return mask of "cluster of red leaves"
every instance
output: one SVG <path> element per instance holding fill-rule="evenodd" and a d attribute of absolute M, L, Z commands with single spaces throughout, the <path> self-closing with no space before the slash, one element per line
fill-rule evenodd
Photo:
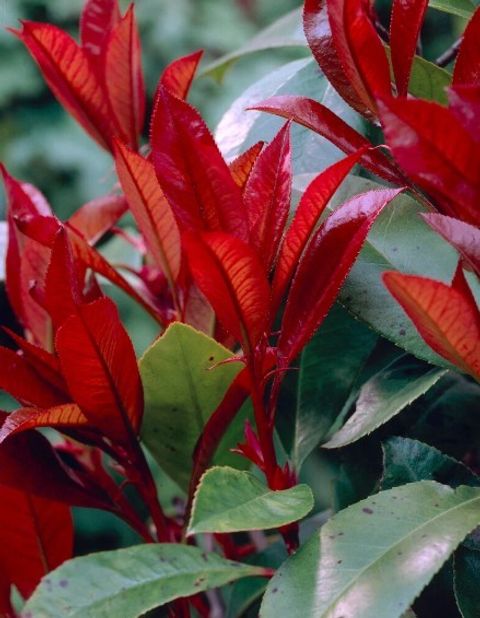
<path fill-rule="evenodd" d="M 393 158 L 380 151 L 366 152 L 360 161 L 370 170 L 391 183 L 406 185 L 417 195 L 422 191 L 422 199 L 434 212 L 423 215 L 425 221 L 459 252 L 460 261 L 451 285 L 408 274 L 384 273 L 384 283 L 412 320 L 424 339 L 436 352 L 461 369 L 480 379 L 480 314 L 462 268 L 480 275 L 480 177 L 478 173 L 480 166 L 480 93 L 479 64 L 480 9 L 475 13 L 466 29 L 455 65 L 452 86 L 448 89 L 449 104 L 447 108 L 435 102 L 406 97 L 416 48 L 428 0 L 393 0 L 389 37 L 393 83 L 385 44 L 376 30 L 377 19 L 371 2 L 363 0 L 306 0 L 304 12 L 305 33 L 312 52 L 322 70 L 345 101 L 369 120 L 380 125 Z M 257 108 L 298 122 L 330 140 L 346 153 L 351 153 L 369 142 L 321 104 L 311 99 L 293 96 L 279 96 L 262 102 Z"/>
<path fill-rule="evenodd" d="M 319 64 L 345 99 L 368 118 L 381 119 L 395 162 L 317 102 L 295 97 L 270 99 L 259 107 L 311 127 L 336 143 L 349 155 L 320 174 L 305 191 L 292 220 L 288 222 L 292 177 L 289 121 L 267 147 L 260 142 L 232 162 L 225 161 L 200 114 L 185 101 L 201 55 L 197 53 L 173 62 L 162 75 L 154 99 L 148 155 L 139 153 L 138 144 L 144 119 L 145 99 L 137 31 L 132 7 L 121 17 L 116 0 L 88 0 L 81 19 L 81 46 L 53 25 L 25 22 L 20 36 L 58 99 L 94 139 L 113 155 L 123 195 L 112 194 L 83 206 L 66 223 L 58 220 L 38 190 L 3 173 L 8 196 L 7 294 L 24 334 L 11 333 L 12 348 L 1 348 L 0 386 L 25 406 L 4 417 L 0 433 L 0 490 L 14 495 L 24 527 L 44 540 L 42 559 L 29 559 L 29 549 L 0 552 L 1 603 L 7 613 L 11 583 L 27 597 L 42 574 L 69 556 L 73 534 L 67 505 L 96 506 L 123 516 L 147 541 L 153 538 L 106 469 L 103 454 L 107 454 L 126 483 L 133 483 L 151 511 L 159 540 L 176 540 L 181 531 L 177 523 L 164 518 L 138 439 L 143 409 L 143 394 L 133 348 L 113 303 L 104 296 L 95 276 L 99 274 L 128 293 L 164 326 L 177 319 L 195 325 L 229 346 L 245 366 L 204 428 L 195 452 L 190 497 L 224 433 L 247 396 L 252 398 L 256 429 L 246 426 L 245 441 L 237 450 L 263 470 L 270 488 L 283 489 L 297 482 L 292 469 L 278 466 L 273 441 L 276 401 L 284 374 L 328 313 L 377 216 L 403 189 L 403 184 L 425 190 L 442 214 L 426 215 L 426 220 L 456 247 L 470 267 L 478 269 L 477 231 L 474 206 L 475 132 L 466 128 L 475 105 L 475 83 L 468 73 L 476 16 L 466 35 L 460 56 L 449 110 L 425 101 L 394 100 L 385 52 L 373 26 L 369 4 L 360 0 L 306 1 L 305 18 L 307 36 Z M 461 266 L 451 286 L 391 272 L 384 279 L 434 349 L 466 371 L 479 375 L 479 316 Z M 398 93 L 404 95 L 426 2 L 396 2 L 392 27 L 392 58 Z M 95 245 L 129 209 L 141 235 L 132 241 L 143 256 L 143 267 L 126 278 L 102 257 Z M 325 208 L 340 184 L 358 162 L 399 187 L 359 194 L 325 217 Z M 57 428 L 68 438 L 54 448 L 33 428 Z M 444 115 L 454 133 L 456 150 L 446 147 Z M 4 548 L 18 541 L 2 526 Z M 289 543 L 295 546 L 295 528 L 283 531 Z M 419 122 L 419 106 L 428 110 L 428 123 Z M 285 304 L 278 331 L 276 322 L 281 304 Z M 408 15 L 398 14 L 409 4 Z"/>

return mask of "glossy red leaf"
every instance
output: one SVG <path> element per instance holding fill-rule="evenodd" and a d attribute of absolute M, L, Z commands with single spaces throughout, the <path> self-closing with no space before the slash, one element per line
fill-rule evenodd
<path fill-rule="evenodd" d="M 50 407 L 65 402 L 65 394 L 58 390 L 55 386 L 46 381 L 27 361 L 25 357 L 7 348 L 0 347 L 0 388 L 8 393 L 14 398 L 24 405 L 32 405 L 44 407 Z"/>
<path fill-rule="evenodd" d="M 453 75 L 453 85 L 465 85 L 480 84 L 480 51 L 478 43 L 480 35 L 480 8 L 477 9 L 467 26 L 465 30 L 460 48 L 455 64 Z"/>
<path fill-rule="evenodd" d="M 161 268 L 166 277 L 172 290 L 180 270 L 181 260 L 181 246 L 180 235 L 176 221 L 170 206 L 160 186 L 152 163 L 129 149 L 119 142 L 115 144 L 115 158 L 118 177 L 133 215 L 157 266 Z"/>
<path fill-rule="evenodd" d="M 427 213 L 422 215 L 428 224 L 455 248 L 477 273 L 480 277 L 480 230 L 476 227 L 459 220 L 443 215 L 436 213 Z"/>
<path fill-rule="evenodd" d="M 69 226 L 76 229 L 84 238 L 90 244 L 94 245 L 112 228 L 125 213 L 129 208 L 124 196 L 111 194 L 93 200 L 88 202 L 78 209 L 73 214 L 68 220 Z"/>
<path fill-rule="evenodd" d="M 210 302 L 218 318 L 228 332 L 241 342 L 247 353 L 254 349 L 265 329 L 269 316 L 270 291 L 264 269 L 254 251 L 247 245 L 233 236 L 221 233 L 204 233 L 200 235 L 189 233 L 184 238 L 185 246 L 190 268 L 197 285 Z"/>
<path fill-rule="evenodd" d="M 421 336 L 432 349 L 461 369 L 480 380 L 480 314 L 475 301 L 462 272 L 460 267 L 451 286 L 441 282 L 422 277 L 394 272 L 385 272 L 383 279 L 386 286 L 413 322 Z"/>
<path fill-rule="evenodd" d="M 392 65 L 397 88 L 397 94 L 402 97 L 407 95 L 409 82 L 412 66 L 423 21 L 428 4 L 428 0 L 393 0 L 390 28 L 390 41 Z"/>
<path fill-rule="evenodd" d="M 24 598 L 29 598 L 42 577 L 68 559 L 72 557 L 73 547 L 73 525 L 69 507 L 62 503 L 37 497 L 23 491 L 0 484 L 0 571 L 7 579 L 9 585 L 15 585 Z"/>
<path fill-rule="evenodd" d="M 57 332 L 55 344 L 60 360 L 63 373 L 73 399 L 80 407 L 91 423 L 100 429 L 108 436 L 125 444 L 129 444 L 134 439 L 140 427 L 143 411 L 143 392 L 133 346 L 120 320 L 116 307 L 110 299 L 104 298 L 90 304 L 79 307 L 78 314 L 69 318 Z"/>
<path fill-rule="evenodd" d="M 102 146 L 108 149 L 111 134 L 107 101 L 104 96 L 101 83 L 87 53 L 76 43 L 70 35 L 53 25 L 26 21 L 23 25 L 23 30 L 15 33 L 23 42 L 38 65 L 49 87 L 60 102 L 95 140 Z"/>
<path fill-rule="evenodd" d="M 145 88 L 141 63 L 141 54 L 140 41 L 135 18 L 133 5 L 131 5 L 126 14 L 113 29 L 108 39 L 105 55 L 105 87 L 110 105 L 124 139 L 133 149 L 137 149 L 138 137 L 142 130 L 145 118 Z"/>
<path fill-rule="evenodd" d="M 328 13 L 328 0 L 305 0 L 303 17 L 304 29 L 309 46 L 317 62 L 329 81 L 350 106 L 363 114 L 368 114 L 369 110 L 353 88 L 346 74 L 338 55 L 332 35 Z"/>
<path fill-rule="evenodd" d="M 475 141 L 480 142 L 480 133 L 478 129 L 480 120 L 480 84 L 476 85 L 457 85 L 448 89 L 449 108 L 461 123 Z"/>
<path fill-rule="evenodd" d="M 80 22 L 80 37 L 83 49 L 95 58 L 100 57 L 104 54 L 106 43 L 109 35 L 113 28 L 120 20 L 120 12 L 118 4 L 118 0 L 87 0 L 82 11 Z"/>
<path fill-rule="evenodd" d="M 165 88 L 160 87 L 151 130 L 152 157 L 158 179 L 181 227 L 188 230 L 226 231 L 244 240 L 248 240 L 248 225 L 242 205 L 242 196 L 239 188 L 235 183 L 225 162 L 210 132 L 198 112 L 185 102 L 173 96 Z"/>
<path fill-rule="evenodd" d="M 82 412 L 78 405 L 70 403 L 60 405 L 45 409 L 39 408 L 22 408 L 10 413 L 0 429 L 0 444 L 5 440 L 14 435 L 28 430 L 42 427 L 61 428 L 80 428 L 89 424 L 89 420 Z"/>
<path fill-rule="evenodd" d="M 310 242 L 297 269 L 287 301 L 278 342 L 279 351 L 285 363 L 289 364 L 299 353 L 323 321 L 332 305 L 360 250 L 375 219 L 380 213 L 403 189 L 370 191 L 355 197 L 336 209 L 325 221 Z"/>
<path fill-rule="evenodd" d="M 272 97 L 255 105 L 252 109 L 263 111 L 291 120 L 314 131 L 331 142 L 346 154 L 351 154 L 362 148 L 372 147 L 371 143 L 364 137 L 321 103 L 308 98 L 291 95 L 282 95 Z M 380 150 L 372 150 L 365 153 L 361 160 L 362 165 L 388 181 L 395 183 L 404 183 L 391 160 Z"/>
<path fill-rule="evenodd" d="M 290 209 L 292 176 L 290 134 L 290 126 L 288 122 L 268 146 L 261 152 L 255 163 L 244 191 L 244 203 L 249 222 L 250 234 L 250 246 L 255 248 L 267 272 L 271 269 L 277 254 L 279 245 L 284 231 Z"/>
<path fill-rule="evenodd" d="M 51 253 L 51 257 L 45 281 L 45 307 L 52 319 L 54 331 L 71 315 L 77 312 L 77 308 L 82 301 L 82 293 L 85 272 L 80 270 L 74 259 L 68 238 L 68 232 L 60 226 L 55 238 Z"/>
<path fill-rule="evenodd" d="M 400 165 L 416 183 L 426 190 L 438 203 L 439 207 L 445 214 L 462 219 L 467 222 L 478 226 L 480 222 L 480 213 L 478 206 L 480 195 L 480 152 L 477 144 L 451 111 L 433 102 L 418 100 L 403 100 L 388 98 L 379 102 L 379 112 L 387 142 Z"/>
<path fill-rule="evenodd" d="M 252 146 L 247 150 L 232 161 L 230 162 L 229 167 L 232 177 L 239 188 L 243 191 L 250 176 L 253 167 L 264 145 L 264 141 L 259 141 Z"/>
<path fill-rule="evenodd" d="M 367 109 L 374 115 L 376 111 L 376 94 L 382 94 L 386 95 L 391 93 L 390 72 L 385 50 L 372 22 L 371 17 L 367 10 L 371 5 L 363 0 L 327 0 L 328 12 L 333 41 L 346 76 L 355 91 Z"/>
<path fill-rule="evenodd" d="M 181 99 L 186 99 L 197 70 L 199 64 L 203 54 L 203 50 L 199 50 L 191 54 L 179 58 L 168 65 L 161 76 L 159 84 L 165 88 L 173 95 Z M 155 98 L 155 106 L 158 94 L 158 92 Z"/>
<path fill-rule="evenodd" d="M 312 234 L 325 208 L 342 182 L 362 156 L 365 151 L 361 150 L 332 165 L 314 179 L 304 192 L 298 205 L 293 219 L 282 243 L 275 271 L 273 283 L 273 307 L 277 309 L 291 280 L 293 273 Z"/>

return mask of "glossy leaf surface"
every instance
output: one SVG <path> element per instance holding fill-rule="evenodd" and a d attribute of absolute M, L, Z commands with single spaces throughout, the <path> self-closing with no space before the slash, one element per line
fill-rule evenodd
<path fill-rule="evenodd" d="M 168 65 L 161 76 L 160 84 L 175 96 L 181 99 L 186 99 L 203 53 L 201 50 L 177 59 Z"/>

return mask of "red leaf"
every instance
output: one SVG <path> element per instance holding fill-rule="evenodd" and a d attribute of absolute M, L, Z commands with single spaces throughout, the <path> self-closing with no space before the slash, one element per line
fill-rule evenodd
<path fill-rule="evenodd" d="M 230 162 L 229 166 L 230 172 L 237 186 L 243 191 L 250 176 L 253 167 L 264 145 L 264 141 L 259 141 L 232 161 Z"/>
<path fill-rule="evenodd" d="M 123 196 L 110 194 L 103 197 L 97 198 L 85 204 L 80 208 L 69 218 L 68 223 L 70 227 L 74 228 L 84 237 L 86 241 L 93 245 L 106 233 L 112 228 L 128 209 L 128 204 Z"/>
<path fill-rule="evenodd" d="M 268 112 L 291 120 L 308 128 L 326 138 L 346 154 L 352 154 L 360 149 L 373 146 L 370 142 L 327 108 L 318 102 L 308 98 L 290 95 L 282 95 L 272 97 L 255 105 L 252 109 Z M 379 150 L 372 150 L 364 154 L 361 160 L 362 165 L 388 181 L 395 183 L 404 183 L 390 159 Z"/>
<path fill-rule="evenodd" d="M 406 96 L 407 94 L 412 65 L 416 50 L 418 40 L 425 13 L 428 5 L 428 0 L 394 0 L 392 8 L 392 12 L 390 26 L 390 40 L 392 64 L 397 88 L 397 92 L 399 96 Z"/>
<path fill-rule="evenodd" d="M 466 130 L 469 131 L 471 137 L 478 142 L 480 141 L 480 134 L 478 130 L 480 115 L 480 84 L 478 85 L 457 85 L 448 89 L 449 108 L 461 123 Z"/>
<path fill-rule="evenodd" d="M 363 0 L 328 0 L 328 13 L 333 40 L 337 53 L 346 75 L 353 88 L 367 109 L 372 113 L 368 116 L 376 115 L 376 103 L 375 98 L 377 94 L 387 95 L 391 93 L 390 72 L 387 57 L 382 43 L 367 12 L 367 3 Z"/>
<path fill-rule="evenodd" d="M 109 37 L 105 54 L 105 86 L 110 104 L 124 140 L 134 149 L 137 149 L 138 137 L 142 130 L 145 118 L 145 88 L 141 64 L 141 54 L 140 41 L 135 18 L 133 5 L 131 5 L 126 14 L 113 29 Z"/>
<path fill-rule="evenodd" d="M 455 117 L 451 111 L 433 102 L 418 100 L 401 100 L 390 98 L 379 101 L 379 111 L 387 142 L 400 165 L 404 168 L 410 177 L 436 199 L 444 213 L 478 226 L 480 222 L 480 213 L 478 206 L 480 195 L 480 154 L 478 145 Z"/>
<path fill-rule="evenodd" d="M 256 249 L 267 272 L 271 269 L 278 251 L 278 247 L 284 231 L 290 208 L 292 173 L 291 165 L 290 126 L 288 122 L 257 158 L 247 183 L 244 194 L 244 202 L 249 221 L 250 235 L 250 245 Z"/>
<path fill-rule="evenodd" d="M 453 85 L 480 85 L 480 51 L 478 43 L 480 32 L 480 7 L 476 11 L 466 27 L 460 49 L 455 64 L 453 75 Z"/>
<path fill-rule="evenodd" d="M 441 282 L 421 277 L 394 272 L 388 272 L 383 275 L 384 284 L 401 305 L 416 327 L 421 336 L 432 349 L 462 370 L 473 375 L 476 379 L 480 381 L 480 314 L 460 267 L 451 287 Z"/>
<path fill-rule="evenodd" d="M 108 149 L 111 134 L 108 108 L 99 79 L 87 53 L 66 33 L 54 25 L 25 21 L 21 32 L 14 32 L 23 42 L 38 65 L 49 87 L 60 102 L 95 140 L 102 146 Z"/>
<path fill-rule="evenodd" d="M 241 191 L 232 178 L 229 169 L 208 129 L 196 110 L 186 103 L 170 94 L 165 88 L 161 87 L 153 117 L 151 133 L 152 157 L 159 182 L 182 228 L 187 229 L 229 232 L 243 240 L 248 240 L 248 225 L 242 205 Z"/>
<path fill-rule="evenodd" d="M 80 272 L 78 266 L 74 261 L 66 229 L 60 227 L 56 235 L 52 249 L 50 262 L 45 281 L 45 307 L 51 317 L 55 332 L 70 315 L 76 313 L 78 305 L 82 302 L 82 290 L 85 271 Z"/>
<path fill-rule="evenodd" d="M 181 244 L 179 230 L 170 205 L 164 195 L 156 177 L 154 168 L 152 163 L 130 150 L 119 142 L 115 143 L 115 158 L 118 176 L 133 215 L 157 266 L 161 268 L 168 280 L 172 291 L 180 270 L 181 258 Z"/>
<path fill-rule="evenodd" d="M 375 219 L 385 206 L 391 202 L 403 189 L 395 190 L 386 190 L 371 191 L 353 198 L 335 210 L 326 220 L 311 240 L 297 269 L 287 301 L 278 344 L 279 350 L 287 365 L 295 358 L 322 322 L 332 305 L 360 250 Z"/>
<path fill-rule="evenodd" d="M 250 247 L 235 237 L 221 233 L 204 233 L 198 236 L 191 233 L 185 235 L 184 241 L 190 268 L 197 285 L 210 302 L 220 321 L 224 326 L 244 347 L 246 353 L 254 349 L 265 329 L 269 316 L 270 291 L 264 270 L 255 253 Z"/>
<path fill-rule="evenodd" d="M 181 99 L 186 99 L 199 64 L 203 54 L 203 50 L 199 50 L 195 52 L 177 59 L 168 65 L 161 76 L 159 84 L 165 88 L 173 95 Z M 158 92 L 157 92 L 154 99 L 155 103 L 154 106 L 156 108 Z"/>
<path fill-rule="evenodd" d="M 314 179 L 304 192 L 297 208 L 292 222 L 282 243 L 275 271 L 273 283 L 273 307 L 277 308 L 290 281 L 294 271 L 311 236 L 326 206 L 342 182 L 362 156 L 365 151 L 361 150 L 332 165 Z"/>
<path fill-rule="evenodd" d="M 315 58 L 328 80 L 349 105 L 363 114 L 368 114 L 369 110 L 361 100 L 348 79 L 339 57 L 333 40 L 328 13 L 328 0 L 305 0 L 303 19 L 305 32 L 308 43 Z"/>
<path fill-rule="evenodd" d="M 113 28 L 120 20 L 120 13 L 118 5 L 118 0 L 87 0 L 83 9 L 80 20 L 80 36 L 83 49 L 89 53 L 92 57 L 101 57 L 105 50 L 106 42 L 110 33 Z"/>
<path fill-rule="evenodd" d="M 0 347 L 0 364 L 1 368 L 0 377 L 0 388 L 25 405 L 34 405 L 44 407 L 49 407 L 65 402 L 65 395 L 36 372 L 23 356 L 7 348 Z"/>
<path fill-rule="evenodd" d="M 55 342 L 64 375 L 73 399 L 80 407 L 89 421 L 109 436 L 125 445 L 135 438 L 140 426 L 143 412 L 143 392 L 132 343 L 120 321 L 116 307 L 110 299 L 104 298 L 87 305 L 79 306 L 78 314 L 69 318 L 58 331 Z"/>
<path fill-rule="evenodd" d="M 480 231 L 478 228 L 456 219 L 435 213 L 421 214 L 428 224 L 455 248 L 480 276 Z"/>
<path fill-rule="evenodd" d="M 33 429 L 42 427 L 63 428 L 73 427 L 78 428 L 89 425 L 89 421 L 76 404 L 72 403 L 69 403 L 45 409 L 33 408 L 22 408 L 10 413 L 0 429 L 0 443 L 12 436 L 18 433 Z"/>
<path fill-rule="evenodd" d="M 15 585 L 25 599 L 29 597 L 43 576 L 66 560 L 72 557 L 73 547 L 73 525 L 69 507 L 59 502 L 36 497 L 23 491 L 0 485 L 0 570 L 10 585 Z"/>

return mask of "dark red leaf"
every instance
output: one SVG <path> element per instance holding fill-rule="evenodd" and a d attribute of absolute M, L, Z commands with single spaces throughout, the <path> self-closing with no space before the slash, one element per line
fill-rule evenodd
<path fill-rule="evenodd" d="M 292 175 L 291 162 L 291 150 L 289 132 L 291 126 L 287 123 L 268 146 L 261 153 L 256 160 L 244 191 L 244 202 L 249 222 L 250 234 L 250 245 L 256 249 L 267 272 L 271 269 L 277 254 L 280 241 L 284 232 L 290 208 Z"/>
<path fill-rule="evenodd" d="M 110 105 L 124 140 L 131 148 L 137 149 L 138 137 L 142 130 L 145 118 L 145 88 L 141 63 L 141 54 L 140 41 L 135 18 L 133 5 L 131 5 L 126 14 L 113 29 L 108 40 L 105 55 L 105 87 Z"/>
<path fill-rule="evenodd" d="M 159 84 L 165 88 L 173 95 L 181 99 L 186 99 L 199 64 L 203 54 L 203 50 L 199 50 L 195 52 L 177 59 L 168 65 L 161 76 Z M 158 92 L 155 97 L 155 107 L 158 94 Z"/>
<path fill-rule="evenodd" d="M 453 75 L 453 85 L 480 85 L 480 49 L 478 44 L 480 33 L 480 7 L 476 11 L 466 27 L 460 49 L 455 64 Z"/>
<path fill-rule="evenodd" d="M 95 58 L 103 56 L 107 39 L 112 29 L 120 21 L 120 11 L 118 5 L 118 0 L 87 0 L 83 9 L 80 20 L 80 37 L 82 46 L 91 56 Z"/>
<path fill-rule="evenodd" d="M 363 0 L 329 0 L 327 3 L 330 26 L 335 47 L 346 76 L 355 91 L 367 109 L 371 112 L 370 116 L 376 114 L 376 95 L 380 94 L 387 95 L 391 93 L 390 72 L 387 57 L 382 43 L 377 33 L 367 10 L 371 5 Z"/>
<path fill-rule="evenodd" d="M 379 102 L 379 112 L 387 142 L 398 162 L 413 180 L 430 194 L 438 203 L 440 208 L 445 214 L 462 219 L 467 222 L 478 226 L 480 222 L 480 213 L 478 206 L 480 195 L 480 152 L 478 146 L 451 111 L 433 102 L 418 100 L 403 100 L 388 98 Z"/>
<path fill-rule="evenodd" d="M 451 286 L 441 282 L 422 277 L 394 272 L 384 273 L 383 281 L 390 292 L 402 306 L 404 310 L 413 322 L 421 336 L 432 349 L 461 369 L 480 380 L 480 313 L 460 267 Z"/>
<path fill-rule="evenodd" d="M 111 195 L 97 198 L 85 204 L 80 208 L 69 218 L 68 222 L 69 226 L 76 229 L 85 239 L 90 244 L 94 245 L 106 233 L 110 230 L 125 213 L 128 209 L 128 205 L 123 195 Z"/>
<path fill-rule="evenodd" d="M 229 166 L 230 171 L 235 182 L 243 192 L 247 183 L 253 167 L 264 145 L 264 141 L 259 141 L 232 161 Z"/>
<path fill-rule="evenodd" d="M 287 301 L 278 342 L 279 352 L 287 365 L 295 358 L 323 321 L 332 305 L 360 250 L 375 219 L 385 206 L 391 202 L 403 189 L 386 190 L 371 191 L 353 198 L 335 210 L 324 222 L 307 247 L 295 275 Z"/>
<path fill-rule="evenodd" d="M 243 345 L 246 353 L 252 351 L 263 333 L 269 317 L 270 291 L 264 269 L 254 251 L 247 245 L 235 237 L 221 233 L 204 233 L 200 235 L 190 233 L 185 235 L 184 241 L 190 268 L 197 285 L 209 301 L 223 326 Z"/>
<path fill-rule="evenodd" d="M 168 280 L 172 291 L 180 270 L 181 260 L 181 246 L 180 235 L 177 224 L 169 203 L 164 195 L 156 177 L 154 168 L 152 163 L 126 147 L 119 142 L 115 144 L 115 158 L 118 176 L 127 200 L 133 215 L 157 266 L 161 268 Z"/>
<path fill-rule="evenodd" d="M 101 83 L 87 53 L 69 35 L 54 25 L 25 21 L 21 32 L 14 32 L 23 42 L 39 66 L 48 85 L 59 101 L 100 145 L 108 149 L 110 140 L 111 128 L 107 102 L 104 95 Z"/>
<path fill-rule="evenodd" d="M 452 245 L 480 276 L 480 230 L 476 227 L 459 220 L 443 215 L 435 213 L 427 213 L 422 215 L 429 225 Z"/>
<path fill-rule="evenodd" d="M 143 392 L 133 346 L 120 320 L 116 307 L 110 299 L 104 298 L 78 308 L 78 314 L 69 318 L 57 332 L 55 344 L 65 378 L 73 399 L 80 407 L 92 424 L 100 429 L 108 436 L 125 444 L 129 444 L 136 435 L 140 427 L 143 411 Z"/>
<path fill-rule="evenodd" d="M 248 225 L 242 205 L 242 196 L 210 132 L 196 110 L 185 102 L 173 96 L 164 87 L 160 88 L 151 128 L 152 157 L 159 182 L 182 228 L 189 230 L 204 230 L 229 232 L 243 240 L 248 240 Z"/>
<path fill-rule="evenodd" d="M 346 154 L 352 154 L 360 149 L 373 146 L 370 142 L 326 107 L 314 100 L 292 95 L 281 95 L 270 98 L 255 105 L 252 109 L 268 112 L 291 120 L 312 130 L 330 141 Z M 361 160 L 362 165 L 388 181 L 395 183 L 404 183 L 397 171 L 395 166 L 385 154 L 379 150 L 372 150 L 364 154 Z"/>
<path fill-rule="evenodd" d="M 362 156 L 364 151 L 360 151 L 332 165 L 314 179 L 304 192 L 296 210 L 293 220 L 282 243 L 275 271 L 273 283 L 273 308 L 278 308 L 283 295 L 288 286 L 294 271 L 309 240 L 326 206 L 342 182 Z"/>
<path fill-rule="evenodd" d="M 400 96 L 406 96 L 407 94 L 411 70 L 419 36 L 425 13 L 428 6 L 428 0 L 393 0 L 390 28 L 390 37 L 391 55 L 393 70 L 397 87 L 397 94 Z"/>
<path fill-rule="evenodd" d="M 363 114 L 368 114 L 369 110 L 353 88 L 345 73 L 343 66 L 338 56 L 332 35 L 328 13 L 328 0 L 305 0 L 303 19 L 305 32 L 308 43 L 317 62 L 329 81 L 350 106 Z"/>
<path fill-rule="evenodd" d="M 66 560 L 72 557 L 73 547 L 73 525 L 69 507 L 62 503 L 37 497 L 23 491 L 0 484 L 0 570 L 10 584 L 16 586 L 24 598 L 29 597 L 43 576 Z"/>

